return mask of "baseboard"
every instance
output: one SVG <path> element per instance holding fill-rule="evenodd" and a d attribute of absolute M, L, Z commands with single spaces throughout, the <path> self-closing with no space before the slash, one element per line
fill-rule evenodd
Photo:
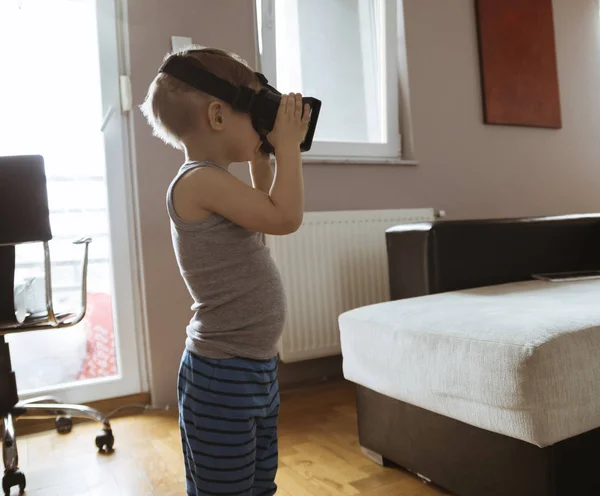
<path fill-rule="evenodd" d="M 131 405 L 148 405 L 152 402 L 150 393 L 140 393 L 137 394 L 114 398 L 87 403 L 86 405 L 99 411 L 106 414 L 118 409 Z M 24 417 L 17 420 L 15 427 L 17 436 L 32 434 L 52 430 L 55 428 L 55 419 L 28 419 Z M 140 413 L 140 409 L 125 409 L 117 414 L 110 418 L 120 417 Z M 84 419 L 73 419 L 74 424 L 89 421 Z"/>
<path fill-rule="evenodd" d="M 311 383 L 331 380 L 335 380 L 343 378 L 342 367 L 342 358 L 340 354 L 339 356 L 328 357 L 292 363 L 280 363 L 278 376 L 280 388 L 284 390 L 300 386 Z"/>

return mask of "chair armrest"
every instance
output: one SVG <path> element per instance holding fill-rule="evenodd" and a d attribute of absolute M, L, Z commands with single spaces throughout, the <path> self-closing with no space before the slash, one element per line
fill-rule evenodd
<path fill-rule="evenodd" d="M 54 309 L 53 302 L 52 279 L 50 252 L 48 242 L 43 242 L 44 250 L 45 294 L 47 315 L 28 316 L 21 324 L 14 319 L 6 322 L 0 322 L 0 336 L 8 333 L 33 330 L 41 330 L 71 327 L 81 322 L 85 316 L 87 308 L 87 279 L 89 256 L 89 245 L 92 241 L 91 238 L 82 238 L 73 242 L 78 245 L 84 245 L 84 253 L 82 259 L 81 294 L 81 302 L 79 307 L 72 312 L 57 314 Z"/>
<path fill-rule="evenodd" d="M 82 321 L 85 315 L 87 307 L 87 277 L 89 257 L 89 245 L 92 241 L 91 238 L 81 238 L 74 241 L 73 244 L 80 245 L 84 245 L 84 253 L 82 263 L 81 292 L 81 301 L 79 309 L 75 312 L 57 316 L 54 311 L 53 304 L 52 289 L 50 256 L 48 242 L 44 243 L 45 259 L 46 287 L 46 298 L 48 317 L 48 325 L 53 328 L 56 327 L 70 327 L 75 325 Z"/>

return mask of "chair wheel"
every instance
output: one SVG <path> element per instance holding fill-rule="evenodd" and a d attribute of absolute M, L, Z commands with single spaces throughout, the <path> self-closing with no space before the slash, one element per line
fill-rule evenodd
<path fill-rule="evenodd" d="M 67 434 L 71 432 L 73 426 L 73 422 L 71 417 L 66 416 L 64 417 L 57 417 L 55 421 L 55 427 L 58 433 L 63 434 Z"/>
<path fill-rule="evenodd" d="M 3 491 L 5 496 L 10 496 L 12 486 L 13 487 L 18 486 L 21 494 L 23 494 L 26 486 L 26 479 L 24 474 L 18 470 L 7 471 L 3 477 L 2 482 Z"/>
<path fill-rule="evenodd" d="M 109 453 L 113 451 L 114 443 L 114 437 L 111 429 L 103 429 L 96 437 L 96 445 L 99 451 Z"/>

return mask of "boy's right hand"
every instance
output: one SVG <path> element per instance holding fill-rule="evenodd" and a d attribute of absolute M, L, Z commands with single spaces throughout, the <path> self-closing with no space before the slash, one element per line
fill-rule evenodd
<path fill-rule="evenodd" d="M 289 95 L 282 95 L 281 100 L 273 130 L 266 137 L 276 150 L 287 146 L 298 147 L 303 141 L 307 132 L 310 119 L 310 106 L 306 103 L 303 110 L 302 98 L 301 94 L 290 93 Z"/>

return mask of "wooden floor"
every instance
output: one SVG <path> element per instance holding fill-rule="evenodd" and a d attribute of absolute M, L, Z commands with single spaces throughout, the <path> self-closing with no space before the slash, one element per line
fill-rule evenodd
<path fill-rule="evenodd" d="M 21 466 L 28 479 L 27 496 L 108 496 L 185 495 L 183 466 L 177 422 L 174 416 L 148 415 L 114 419 L 115 451 L 110 455 L 98 455 L 95 449 L 94 440 L 97 426 L 89 424 L 76 425 L 72 433 L 64 436 L 51 432 L 19 438 Z M 368 495 L 373 496 L 438 496 L 444 493 L 423 484 L 412 476 L 398 469 L 384 469 L 364 457 L 360 451 L 357 438 L 354 388 L 344 381 L 283 393 L 280 424 L 280 467 L 277 479 L 280 496 Z"/>

